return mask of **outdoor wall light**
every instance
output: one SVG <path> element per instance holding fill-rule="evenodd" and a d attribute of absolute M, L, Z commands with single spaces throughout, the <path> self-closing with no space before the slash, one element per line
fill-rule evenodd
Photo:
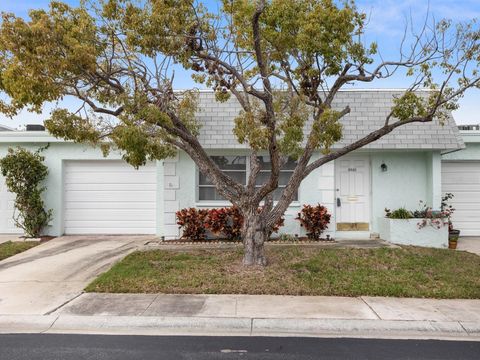
<path fill-rule="evenodd" d="M 382 163 L 380 167 L 382 172 L 386 172 L 388 169 L 387 165 L 383 162 Z"/>

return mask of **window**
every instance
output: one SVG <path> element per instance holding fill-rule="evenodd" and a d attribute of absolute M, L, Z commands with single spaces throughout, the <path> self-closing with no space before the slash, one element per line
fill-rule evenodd
<path fill-rule="evenodd" d="M 212 156 L 211 158 L 219 167 L 223 172 L 242 184 L 246 185 L 246 169 L 247 169 L 245 156 Z M 212 201 L 225 200 L 217 191 L 214 186 L 205 175 L 199 172 L 199 201 L 208 200 Z"/>
<path fill-rule="evenodd" d="M 273 193 L 273 200 L 277 202 L 280 198 L 282 193 L 294 171 L 296 164 L 294 160 L 290 159 L 284 165 L 280 171 L 279 179 L 278 183 L 278 187 Z M 258 176 L 256 182 L 256 187 L 260 187 L 262 185 L 267 182 L 270 176 L 271 167 L 270 156 L 260 156 L 258 157 L 260 164 L 260 172 Z M 294 201 L 298 201 L 298 192 L 296 192 L 294 196 Z"/>
<path fill-rule="evenodd" d="M 219 167 L 222 171 L 245 186 L 248 174 L 247 173 L 249 157 L 244 156 L 212 156 L 211 158 Z M 206 176 L 199 172 L 199 185 L 198 197 L 200 201 L 223 201 L 225 200 L 216 190 L 214 185 L 210 182 Z M 289 159 L 287 163 L 282 167 L 279 178 L 279 186 L 273 193 L 274 202 L 279 200 L 282 192 L 286 186 L 295 168 L 296 164 L 294 160 Z M 270 156 L 258 156 L 261 168 L 257 178 L 256 187 L 260 187 L 269 179 L 271 168 Z M 298 200 L 298 193 L 295 193 L 294 201 Z"/>

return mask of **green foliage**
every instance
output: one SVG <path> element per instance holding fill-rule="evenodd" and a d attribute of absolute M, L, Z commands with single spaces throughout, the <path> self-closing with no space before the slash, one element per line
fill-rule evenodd
<path fill-rule="evenodd" d="M 413 218 L 413 213 L 404 208 L 400 208 L 392 211 L 388 210 L 390 209 L 385 209 L 386 215 L 386 217 L 393 219 L 408 219 Z"/>
<path fill-rule="evenodd" d="M 30 10 L 29 15 L 31 20 L 27 21 L 12 14 L 2 13 L 2 23 L 0 29 L 0 90 L 4 91 L 12 100 L 9 104 L 1 102 L 2 108 L 8 115 L 16 115 L 21 108 L 28 107 L 33 111 L 40 112 L 44 102 L 56 100 L 64 96 L 66 88 L 64 79 L 78 76 L 82 77 L 85 72 L 95 71 L 97 64 L 97 56 L 105 46 L 97 41 L 95 19 L 82 7 L 72 8 L 63 3 L 56 1 L 52 1 L 49 10 Z"/>
<path fill-rule="evenodd" d="M 43 201 L 41 196 L 45 188 L 41 186 L 42 182 L 48 176 L 48 168 L 43 164 L 44 158 L 40 153 L 43 149 L 33 152 L 27 150 L 19 147 L 15 149 L 9 148 L 8 153 L 4 158 L 0 159 L 0 169 L 2 174 L 6 180 L 6 185 L 9 191 L 15 193 L 15 207 L 19 214 L 14 218 L 16 225 L 24 230 L 27 236 L 33 237 L 37 237 L 41 235 L 43 229 L 51 219 L 52 215 L 52 210 L 45 210 Z"/>
<path fill-rule="evenodd" d="M 312 138 L 315 148 L 320 148 L 324 154 L 329 153 L 330 149 L 333 144 L 341 139 L 342 135 L 342 124 L 339 122 L 340 118 L 340 112 L 329 109 L 325 109 L 318 120 L 314 122 L 312 129 Z"/>
<path fill-rule="evenodd" d="M 242 144 L 247 143 L 252 149 L 257 150 L 267 149 L 268 147 L 269 138 L 271 134 L 265 123 L 266 112 L 257 101 L 253 102 L 251 111 L 241 111 L 239 115 L 235 119 L 235 126 L 233 132 L 237 137 L 238 141 Z"/>
<path fill-rule="evenodd" d="M 50 118 L 44 121 L 44 124 L 47 130 L 54 136 L 58 138 L 66 138 L 81 143 L 94 143 L 98 140 L 100 133 L 91 122 L 77 115 L 71 113 L 65 109 L 57 109 L 52 112 Z"/>
<path fill-rule="evenodd" d="M 393 116 L 402 121 L 405 121 L 411 118 L 416 117 L 422 117 L 427 115 L 427 108 L 425 102 L 427 101 L 419 95 L 413 92 L 409 91 L 410 92 L 405 92 L 402 96 L 394 99 L 394 106 L 392 110 Z"/>

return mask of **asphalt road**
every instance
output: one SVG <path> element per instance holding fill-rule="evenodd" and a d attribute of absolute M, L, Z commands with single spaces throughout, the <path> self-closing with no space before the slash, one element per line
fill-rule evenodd
<path fill-rule="evenodd" d="M 0 335 L 0 360 L 7 360 L 81 360 L 133 360 L 140 359 L 149 360 L 160 359 L 164 360 L 199 359 L 267 359 L 289 360 L 326 359 L 358 360 L 365 359 L 373 360 L 378 359 L 420 359 L 425 360 L 456 359 L 480 359 L 480 342 L 439 341 L 362 339 L 298 338 L 250 337 L 185 337 L 129 336 L 79 335 L 26 334 L 13 334 L 11 335 Z"/>

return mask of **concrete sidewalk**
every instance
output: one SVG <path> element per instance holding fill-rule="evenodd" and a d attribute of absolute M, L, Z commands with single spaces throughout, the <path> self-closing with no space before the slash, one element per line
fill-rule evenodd
<path fill-rule="evenodd" d="M 341 297 L 220 295 L 108 294 L 91 293 L 82 295 L 50 315 L 44 316 L 0 316 L 0 332 L 94 333 L 99 334 L 183 335 L 310 336 L 401 338 L 457 339 L 480 341 L 480 300 L 447 300 L 365 297 L 353 298 Z"/>

